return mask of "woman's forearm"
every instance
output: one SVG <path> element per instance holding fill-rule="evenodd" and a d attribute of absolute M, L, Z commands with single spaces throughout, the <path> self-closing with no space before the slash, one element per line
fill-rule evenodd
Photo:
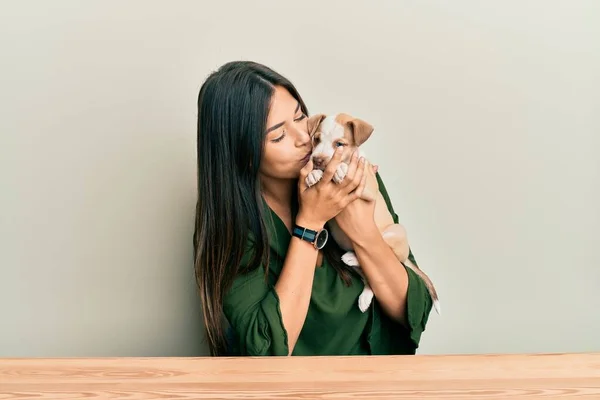
<path fill-rule="evenodd" d="M 305 321 L 310 300 L 318 253 L 317 249 L 310 243 L 292 236 L 290 243 L 281 273 L 275 286 L 275 290 L 279 298 L 283 322 L 288 338 L 288 355 L 291 355 L 303 326 Z"/>
<path fill-rule="evenodd" d="M 405 268 L 385 241 L 375 226 L 359 239 L 353 242 L 354 250 L 363 271 L 375 296 L 385 312 L 391 317 L 404 325 L 407 325 L 406 316 L 406 303 L 408 287 L 408 274 Z"/>

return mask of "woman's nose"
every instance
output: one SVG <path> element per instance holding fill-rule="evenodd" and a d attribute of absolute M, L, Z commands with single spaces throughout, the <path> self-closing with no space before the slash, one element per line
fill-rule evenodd
<path fill-rule="evenodd" d="M 296 142 L 298 146 L 304 146 L 308 143 L 310 143 L 310 136 L 307 130 L 306 130 L 302 128 L 298 128 L 296 132 Z"/>

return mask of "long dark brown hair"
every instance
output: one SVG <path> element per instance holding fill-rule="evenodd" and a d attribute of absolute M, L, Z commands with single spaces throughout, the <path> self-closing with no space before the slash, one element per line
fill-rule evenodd
<path fill-rule="evenodd" d="M 276 86 L 284 87 L 299 102 L 304 114 L 308 115 L 307 107 L 293 84 L 287 79 L 266 66 L 251 61 L 235 61 L 224 65 L 208 77 L 201 87 L 198 98 L 197 145 L 197 181 L 198 195 L 193 242 L 196 279 L 202 304 L 203 315 L 211 356 L 226 355 L 227 345 L 223 324 L 223 299 L 237 275 L 253 270 L 261 265 L 268 270 L 270 254 L 267 226 L 263 213 L 264 205 L 259 179 L 259 167 L 262 157 L 267 120 L 271 99 Z M 346 284 L 350 283 L 349 271 L 339 260 L 342 253 L 330 240 L 324 251 L 325 256 L 338 272 Z M 251 260 L 247 265 L 240 265 L 249 234 L 253 236 L 255 246 Z"/>

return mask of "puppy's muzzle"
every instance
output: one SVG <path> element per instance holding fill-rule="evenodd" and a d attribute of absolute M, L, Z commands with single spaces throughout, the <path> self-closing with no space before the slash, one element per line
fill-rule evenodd
<path fill-rule="evenodd" d="M 313 166 L 318 169 L 324 169 L 326 165 L 326 159 L 324 156 L 320 155 L 315 155 L 312 157 L 313 161 Z"/>

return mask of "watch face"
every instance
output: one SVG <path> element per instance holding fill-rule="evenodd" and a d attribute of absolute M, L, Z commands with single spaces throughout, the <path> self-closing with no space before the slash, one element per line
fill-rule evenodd
<path fill-rule="evenodd" d="M 317 236 L 315 242 L 315 247 L 318 249 L 322 249 L 325 245 L 327 241 L 328 237 L 328 231 L 324 229 L 317 234 Z"/>

